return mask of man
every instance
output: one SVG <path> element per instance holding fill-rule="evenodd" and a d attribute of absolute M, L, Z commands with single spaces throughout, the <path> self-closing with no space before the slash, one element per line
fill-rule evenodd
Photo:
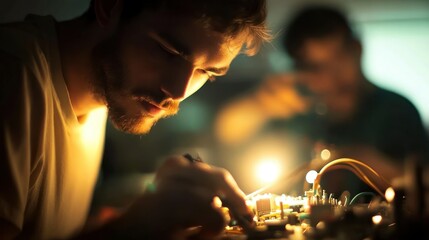
<path fill-rule="evenodd" d="M 332 6 L 304 6 L 290 21 L 286 27 L 282 44 L 293 61 L 294 67 L 293 73 L 286 73 L 268 77 L 254 93 L 239 99 L 226 107 L 220 113 L 217 123 L 218 137 L 230 144 L 244 143 L 245 139 L 260 137 L 256 132 L 264 127 L 269 131 L 284 131 L 286 137 L 291 138 L 302 152 L 298 154 L 303 162 L 315 159 L 317 171 L 326 163 L 319 159 L 323 158 L 331 160 L 344 157 L 353 158 L 369 164 L 390 181 L 402 174 L 403 162 L 412 159 L 429 160 L 429 143 L 428 136 L 418 112 L 411 102 L 402 96 L 382 88 L 369 81 L 362 70 L 361 62 L 362 48 L 360 41 L 354 34 L 348 21 L 342 12 Z M 325 186 L 327 192 L 335 193 L 337 197 L 346 189 L 353 195 L 363 191 L 373 191 L 347 171 L 337 171 L 328 172 L 322 179 L 322 187 Z M 232 124 L 239 118 L 246 119 L 244 124 L 236 125 Z M 320 157 L 321 151 L 325 149 L 331 152 L 324 151 L 324 156 Z M 302 195 L 303 188 L 297 190 Z"/>
<path fill-rule="evenodd" d="M 248 55 L 254 54 L 262 42 L 270 38 L 265 26 L 266 10 L 264 0 L 186 1 L 93 0 L 88 12 L 75 19 L 59 22 L 50 16 L 28 16 L 23 22 L 3 24 L 0 29 L 1 110 L 0 185 L 0 239 L 156 239 L 185 238 L 190 232 L 209 237 L 218 235 L 225 225 L 223 211 L 212 203 L 215 195 L 226 199 L 229 207 L 244 216 L 252 214 L 245 204 L 244 195 L 227 171 L 200 163 L 192 163 L 182 156 L 172 157 L 159 169 L 153 186 L 125 212 L 97 229 L 81 232 L 89 207 L 102 153 L 105 122 L 107 115 L 118 129 L 135 134 L 145 134 L 160 119 L 176 113 L 180 102 L 199 89 L 206 81 L 225 74 L 234 58 L 244 49 Z"/>

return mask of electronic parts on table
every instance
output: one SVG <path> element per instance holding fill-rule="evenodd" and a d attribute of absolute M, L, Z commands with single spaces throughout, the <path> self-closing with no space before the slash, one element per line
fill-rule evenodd
<path fill-rule="evenodd" d="M 396 183 L 385 186 L 386 182 L 379 177 L 375 171 L 355 160 L 349 161 L 341 160 L 329 165 L 321 170 L 327 171 L 328 167 L 341 165 L 347 167 L 356 173 L 375 189 L 370 202 L 362 203 L 354 200 L 369 192 L 358 193 L 355 197 L 344 194 L 338 199 L 324 191 L 319 184 L 323 171 L 320 170 L 312 189 L 304 192 L 303 196 L 290 196 L 285 194 L 279 195 L 269 193 L 252 195 L 247 201 L 252 208 L 255 214 L 254 220 L 255 228 L 244 230 L 233 221 L 226 228 L 221 240 L 269 240 L 273 239 L 296 240 L 390 240 L 417 239 L 429 239 L 429 235 L 425 230 L 429 225 L 429 183 L 425 169 L 411 163 L 406 166 L 406 172 L 403 178 Z"/>

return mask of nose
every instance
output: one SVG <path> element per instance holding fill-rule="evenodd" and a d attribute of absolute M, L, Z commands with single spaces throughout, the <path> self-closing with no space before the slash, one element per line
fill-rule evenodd
<path fill-rule="evenodd" d="M 195 68 L 188 62 L 184 64 L 181 64 L 181 66 L 177 66 L 173 69 L 170 68 L 169 74 L 167 74 L 163 82 L 160 90 L 170 98 L 180 101 L 187 97 L 188 93 L 187 92 L 190 84 L 194 76 Z"/>
<path fill-rule="evenodd" d="M 332 76 L 331 76 L 327 74 L 319 74 L 309 73 L 307 74 L 301 74 L 300 81 L 299 83 L 303 86 L 310 92 L 313 94 L 318 95 L 324 95 L 329 94 L 332 88 L 332 86 L 335 81 Z"/>

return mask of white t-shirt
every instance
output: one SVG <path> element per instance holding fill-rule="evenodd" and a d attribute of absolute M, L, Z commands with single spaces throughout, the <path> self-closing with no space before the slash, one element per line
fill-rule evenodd
<path fill-rule="evenodd" d="M 97 109 L 90 113 L 84 123 L 79 123 L 73 111 L 64 79 L 62 75 L 55 28 L 55 20 L 50 16 L 41 16 L 29 15 L 22 23 L 4 24 L 0 26 L 0 80 L 1 84 L 0 151 L 0 216 L 20 228 L 25 239 L 42 239 L 65 238 L 79 231 L 86 220 L 99 170 L 103 150 L 107 113 L 106 108 Z"/>

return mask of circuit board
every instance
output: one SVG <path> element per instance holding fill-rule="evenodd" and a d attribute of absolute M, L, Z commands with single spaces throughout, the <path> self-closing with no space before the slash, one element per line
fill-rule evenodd
<path fill-rule="evenodd" d="M 425 181 L 423 171 L 420 167 L 412 164 L 407 168 L 401 183 L 394 185 L 384 185 L 375 171 L 361 177 L 376 190 L 370 201 L 364 203 L 354 200 L 364 193 L 351 196 L 344 194 L 338 199 L 332 197 L 332 195 L 325 192 L 319 184 L 322 171 L 317 176 L 312 188 L 304 192 L 302 196 L 292 196 L 284 194 L 278 195 L 269 193 L 255 194 L 248 198 L 248 204 L 254 212 L 254 227 L 250 229 L 245 229 L 232 219 L 230 223 L 226 228 L 220 239 L 225 240 L 271 240 L 275 239 L 294 240 L 389 240 L 416 239 L 429 239 L 429 234 L 425 230 L 429 225 L 429 203 L 428 196 L 429 182 Z M 330 165 L 343 164 L 352 167 L 358 173 L 363 173 L 363 169 L 369 167 L 354 160 L 342 159 Z"/>

